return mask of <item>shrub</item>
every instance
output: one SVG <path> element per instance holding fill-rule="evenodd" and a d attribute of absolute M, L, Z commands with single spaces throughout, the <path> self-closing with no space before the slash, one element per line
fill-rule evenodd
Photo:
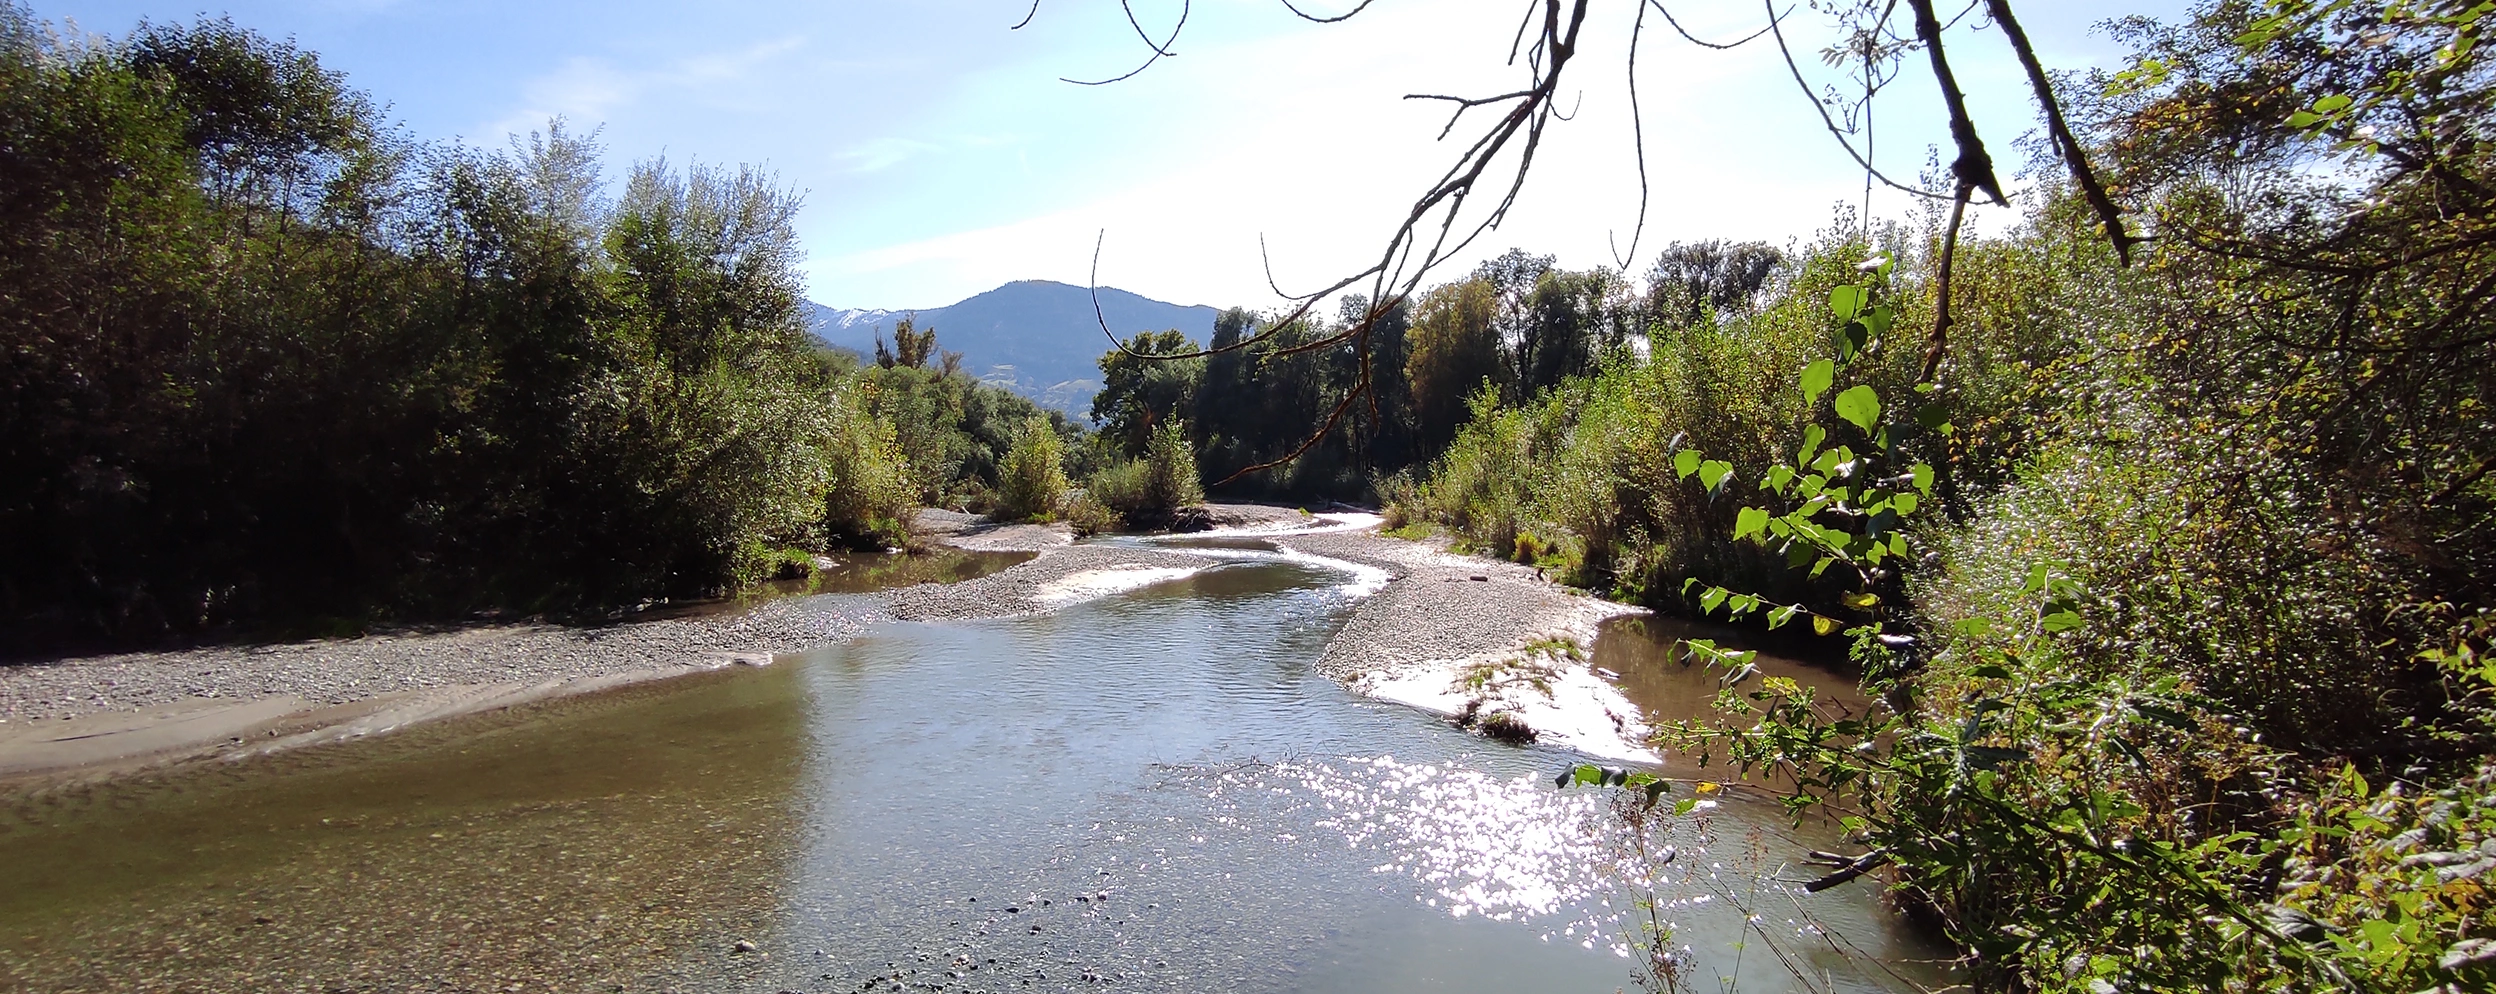
<path fill-rule="evenodd" d="M 1089 495 L 1106 507 L 1118 513 L 1130 525 L 1150 527 L 1166 524 L 1176 509 L 1204 501 L 1193 451 L 1182 424 L 1167 420 L 1153 431 L 1143 458 L 1120 462 L 1096 475 L 1088 487 Z"/>
<path fill-rule="evenodd" d="M 1000 480 L 993 517 L 1001 521 L 1045 519 L 1054 515 L 1065 501 L 1068 484 L 1063 468 L 1064 445 L 1045 417 L 1035 416 L 1026 419 L 1013 435 L 1012 442 L 1000 468 Z"/>

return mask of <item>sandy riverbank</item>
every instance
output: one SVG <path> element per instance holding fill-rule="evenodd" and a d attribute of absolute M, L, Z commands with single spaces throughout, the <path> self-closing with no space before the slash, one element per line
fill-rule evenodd
<path fill-rule="evenodd" d="M 454 631 L 73 658 L 0 666 L 0 781 L 105 776 L 144 766 L 209 757 L 229 757 L 383 732 L 413 723 L 741 663 L 753 665 L 839 641 L 883 620 L 945 621 L 1035 613 L 1191 574 L 1229 561 L 1211 550 L 1075 544 L 1063 526 L 988 526 L 966 515 L 927 511 L 919 524 L 930 540 L 971 550 L 1039 552 L 1028 562 L 970 581 L 907 587 L 876 595 L 791 598 L 723 614 L 578 628 L 528 624 L 479 626 Z M 1362 600 L 1318 662 L 1321 672 L 1362 693 L 1443 713 L 1513 711 L 1551 740 L 1598 755 L 1642 758 L 1621 720 L 1635 710 L 1578 662 L 1541 681 L 1552 693 L 1464 687 L 1469 668 L 1510 659 L 1535 639 L 1560 638 L 1591 644 L 1596 623 L 1627 608 L 1572 594 L 1524 567 L 1450 554 L 1437 545 L 1380 537 L 1369 515 L 1317 515 L 1284 508 L 1224 504 L 1210 509 L 1216 535 L 1254 537 L 1345 570 Z"/>

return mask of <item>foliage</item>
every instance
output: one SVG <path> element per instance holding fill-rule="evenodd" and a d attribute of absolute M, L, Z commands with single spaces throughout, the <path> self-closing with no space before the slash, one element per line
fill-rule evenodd
<path fill-rule="evenodd" d="M 1185 426 L 1177 421 L 1166 421 L 1154 430 L 1143 457 L 1115 464 L 1095 476 L 1087 489 L 1090 496 L 1134 527 L 1159 527 L 1179 508 L 1203 502 L 1204 494 Z"/>
<path fill-rule="evenodd" d="M 994 505 L 1005 483 L 1002 467 L 1018 433 L 1032 418 L 1043 418 L 1060 437 L 1062 449 L 1082 447 L 1086 433 L 1059 413 L 1042 411 L 1035 403 L 1002 387 L 981 382 L 957 370 L 898 364 L 890 367 L 872 366 L 861 373 L 871 417 L 890 424 L 906 461 L 917 499 L 927 505 L 985 512 Z M 933 348 L 932 329 L 924 341 Z"/>
<path fill-rule="evenodd" d="M 1186 354 L 1202 350 L 1198 344 L 1175 329 L 1162 332 L 1141 332 L 1129 339 L 1122 348 L 1105 353 L 1098 363 L 1104 378 L 1104 387 L 1093 398 L 1091 415 L 1100 425 L 1100 437 L 1130 455 L 1142 453 L 1158 426 L 1174 418 L 1183 418 L 1194 410 L 1197 385 L 1203 374 L 1203 359 L 1157 359 L 1148 357 Z"/>
<path fill-rule="evenodd" d="M 812 347 L 799 321 L 793 198 L 757 171 L 641 164 L 612 198 L 603 191 L 592 143 L 559 127 L 501 154 L 408 146 L 386 129 L 373 105 L 307 53 L 218 21 L 144 26 L 120 42 L 54 42 L 14 5 L 0 11 L 0 148 L 0 372 L 0 620 L 21 640 L 45 633 L 141 637 L 266 618 L 450 613 L 491 606 L 541 610 L 722 590 L 773 569 L 767 553 L 884 527 L 902 511 L 879 483 L 892 451 L 843 408 L 845 366 Z"/>
<path fill-rule="evenodd" d="M 1039 520 L 1053 516 L 1066 499 L 1069 486 L 1064 470 L 1064 444 L 1046 418 L 1035 416 L 1026 420 L 1018 430 L 1000 469 L 1001 482 L 996 509 L 991 516 L 1001 520 Z"/>

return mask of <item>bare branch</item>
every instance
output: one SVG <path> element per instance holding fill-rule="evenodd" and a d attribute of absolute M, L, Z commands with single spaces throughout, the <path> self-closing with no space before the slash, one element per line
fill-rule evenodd
<path fill-rule="evenodd" d="M 1020 30 L 1032 22 L 1039 8 L 1041 0 L 1033 0 L 1032 5 L 1022 20 L 1010 26 L 1009 30 Z"/>
<path fill-rule="evenodd" d="M 1762 0 L 1771 15 L 1769 29 L 1792 77 L 1808 102 L 1818 111 L 1828 132 L 1866 172 L 1887 186 L 1915 196 L 1936 200 L 1945 199 L 1948 195 L 1899 183 L 1877 169 L 1868 158 L 1856 150 L 1818 97 L 1813 94 L 1809 84 L 1802 75 L 1783 34 L 1771 0 Z"/>
<path fill-rule="evenodd" d="M 1688 42 L 1702 47 L 1719 50 L 1728 50 L 1736 48 L 1771 32 L 1771 28 L 1765 27 L 1733 42 L 1725 43 L 1711 42 L 1695 37 L 1681 25 L 1660 0 L 1647 0 L 1647 5 L 1652 7 L 1665 18 L 1668 24 Z M 1786 15 L 1779 15 L 1771 11 L 1771 25 Z M 1787 15 L 1793 10 L 1789 7 Z"/>
<path fill-rule="evenodd" d="M 1626 272 L 1635 259 L 1650 201 L 1650 187 L 1644 151 L 1643 118 L 1638 98 L 1636 75 L 1637 58 L 1645 17 L 1649 4 L 1642 3 L 1634 23 L 1626 62 L 1627 88 L 1633 128 L 1633 145 L 1639 188 L 1639 199 L 1632 239 L 1627 254 L 1621 253 L 1613 243 L 1611 232 L 1607 231 L 1607 248 L 1612 250 L 1616 266 Z M 1663 10 L 1659 2 L 1655 9 Z"/>
<path fill-rule="evenodd" d="M 1126 10 L 1129 21 L 1154 53 L 1134 69 L 1119 76 L 1106 79 L 1089 81 L 1060 77 L 1061 81 L 1086 86 L 1099 86 L 1120 82 L 1142 73 L 1163 57 L 1173 55 L 1169 47 L 1184 28 L 1191 10 L 1192 0 L 1183 0 L 1182 11 L 1168 38 L 1159 44 L 1155 44 L 1136 20 L 1128 0 L 1121 0 L 1122 8 Z"/>
<path fill-rule="evenodd" d="M 1965 211 L 1974 187 L 1963 181 L 1953 202 L 1952 213 L 1942 242 L 1937 270 L 1936 309 L 1933 328 L 1929 335 L 1919 382 L 1932 382 L 1946 352 L 1948 332 L 1954 321 L 1952 310 L 1952 278 L 1956 247 Z"/>
<path fill-rule="evenodd" d="M 1947 61 L 1942 38 L 1942 29 L 1931 0 L 1907 0 L 1914 14 L 1918 38 L 1923 43 L 1948 112 L 1950 129 L 1958 152 L 1951 169 L 1960 187 L 1958 199 L 1964 202 L 1968 186 L 1984 191 L 1998 206 L 2008 203 L 1989 156 L 1966 108 L 1964 96 Z"/>
<path fill-rule="evenodd" d="M 2037 100 L 2044 112 L 2053 144 L 2061 154 L 2086 200 L 2099 217 L 2109 239 L 2124 264 L 2129 265 L 2131 248 L 2137 241 L 2125 228 L 2120 210 L 2110 197 L 2089 163 L 2086 153 L 2067 124 L 2048 77 L 2023 29 L 2013 16 L 2007 0 L 1985 0 L 1990 16 L 2006 35 L 2025 70 Z"/>
<path fill-rule="evenodd" d="M 1279 0 L 1282 4 L 1294 14 L 1303 19 L 1314 23 L 1327 24 L 1342 22 L 1358 15 L 1376 0 L 1363 0 L 1351 10 L 1339 15 L 1329 17 L 1313 15 L 1302 10 L 1290 0 Z"/>

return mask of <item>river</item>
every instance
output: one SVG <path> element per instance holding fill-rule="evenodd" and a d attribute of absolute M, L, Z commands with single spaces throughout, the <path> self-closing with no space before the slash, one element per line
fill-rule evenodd
<path fill-rule="evenodd" d="M 1310 669 L 1361 588 L 1323 562 L 1243 550 L 1221 568 L 1038 615 L 974 622 L 881 624 L 846 642 L 760 668 L 741 667 L 417 727 L 382 737 L 22 795 L 0 812 L 0 979 L 9 990 L 839 991 L 888 990 L 1608 991 L 1638 986 L 1640 923 L 1667 926 L 1683 989 L 1878 991 L 1944 980 L 1923 962 L 1944 956 L 1886 914 L 1869 882 L 1802 896 L 1799 853 L 1829 839 L 1733 792 L 1642 837 L 1646 852 L 1678 851 L 1659 871 L 1600 791 L 1553 789 L 1550 774 L 1580 758 L 1558 748 L 1494 744 L 1422 712 L 1355 696 Z M 1686 699 L 1713 678 L 1664 659 L 1662 633 L 1615 627 L 1596 649 L 1639 701 Z"/>

